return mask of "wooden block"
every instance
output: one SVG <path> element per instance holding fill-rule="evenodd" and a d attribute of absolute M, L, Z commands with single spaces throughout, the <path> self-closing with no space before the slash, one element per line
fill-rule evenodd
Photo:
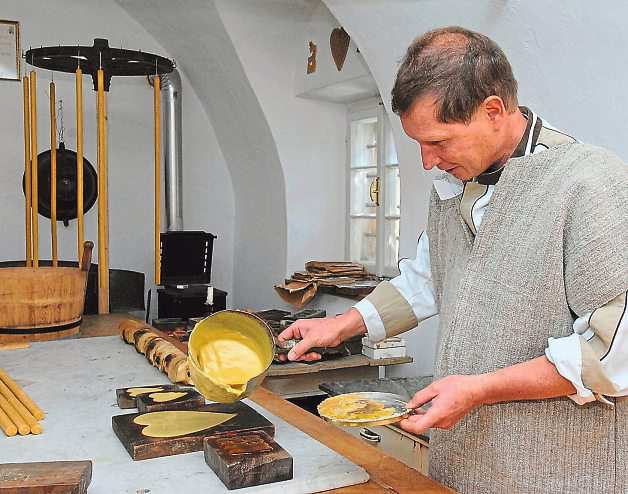
<path fill-rule="evenodd" d="M 92 478 L 92 461 L 57 461 L 55 462 L 23 463 L 12 463 L 0 464 L 0 494 L 86 494 Z"/>
<path fill-rule="evenodd" d="M 205 437 L 261 430 L 267 433 L 270 437 L 274 437 L 274 425 L 248 405 L 239 402 L 232 404 L 226 404 L 214 403 L 196 408 L 194 411 L 201 411 L 236 414 L 236 417 L 210 429 L 180 436 L 164 438 L 149 437 L 142 434 L 143 426 L 135 423 L 134 419 L 142 414 L 134 414 L 120 415 L 112 417 L 112 424 L 114 432 L 125 447 L 133 460 L 140 460 L 199 451 L 203 451 L 203 441 Z"/>
<path fill-rule="evenodd" d="M 293 479 L 293 459 L 285 450 L 263 431 L 233 435 L 228 435 L 208 437 L 204 439 L 204 453 L 205 461 L 229 490 L 266 484 L 281 481 Z"/>
<path fill-rule="evenodd" d="M 160 384 L 156 385 L 137 386 L 125 388 L 117 389 L 116 392 L 117 403 L 120 409 L 124 409 L 137 408 L 137 397 L 155 392 L 159 392 L 158 389 L 164 392 L 183 391 L 189 391 L 191 388 L 182 387 L 177 385 L 167 385 Z M 133 396 L 129 395 L 129 390 L 137 390 L 141 388 L 145 388 L 148 390 L 144 393 L 140 393 Z"/>
<path fill-rule="evenodd" d="M 166 392 L 161 392 L 139 395 L 136 400 L 138 412 L 143 413 L 165 410 L 194 410 L 206 404 L 203 396 L 193 389 L 189 388 L 181 388 L 173 391 L 177 393 L 185 393 L 184 395 L 165 401 L 158 401 L 160 396 L 166 397 L 166 393 L 170 393 L 170 391 Z"/>

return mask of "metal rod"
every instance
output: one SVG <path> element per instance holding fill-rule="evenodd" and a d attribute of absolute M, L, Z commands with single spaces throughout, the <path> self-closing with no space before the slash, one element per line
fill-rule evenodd
<path fill-rule="evenodd" d="M 31 118 L 31 187 L 31 196 L 32 214 L 31 218 L 32 226 L 32 239 L 33 265 L 34 269 L 39 267 L 38 218 L 38 168 L 37 123 L 36 79 L 36 73 L 34 70 L 30 72 L 30 96 L 31 110 L 30 114 Z"/>
<path fill-rule="evenodd" d="M 58 267 L 57 220 L 57 157 L 56 150 L 57 146 L 56 137 L 56 90 L 54 82 L 50 82 L 50 135 L 51 169 L 51 180 L 50 184 L 51 202 L 51 245 L 52 263 L 53 267 Z"/>
<path fill-rule="evenodd" d="M 107 174 L 106 123 L 106 103 L 104 91 L 104 71 L 98 68 L 97 77 L 97 105 L 98 149 L 98 187 L 99 191 L 98 204 L 98 269 L 99 291 L 98 302 L 99 314 L 105 314 L 109 313 L 109 282 L 108 259 L 108 196 L 107 185 L 108 181 Z"/>
<path fill-rule="evenodd" d="M 159 75 L 155 75 L 153 87 L 154 91 L 154 184 L 155 188 L 154 195 L 154 223 L 154 254 L 155 284 L 160 286 L 160 234 L 161 212 L 160 189 L 161 174 L 160 170 L 161 160 L 161 132 L 160 81 Z"/>
<path fill-rule="evenodd" d="M 30 139 L 30 108 L 29 85 L 29 79 L 27 75 L 23 75 L 23 99 L 24 149 L 25 202 L 25 237 L 26 251 L 25 258 L 27 267 L 32 266 L 32 255 L 31 206 L 31 165 L 30 148 L 31 144 Z"/>
<path fill-rule="evenodd" d="M 76 173 L 77 179 L 77 251 L 78 255 L 77 259 L 81 262 L 84 239 L 84 218 L 83 161 L 83 103 L 82 72 L 79 66 L 76 71 L 76 103 L 77 135 L 77 169 Z"/>

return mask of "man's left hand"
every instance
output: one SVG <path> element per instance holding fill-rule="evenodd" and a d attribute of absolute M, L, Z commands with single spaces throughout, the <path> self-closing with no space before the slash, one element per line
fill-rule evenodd
<path fill-rule="evenodd" d="M 420 434 L 431 428 L 450 429 L 467 414 L 477 407 L 483 404 L 484 388 L 483 383 L 484 375 L 452 375 L 438 380 L 415 394 L 413 398 L 408 402 L 408 407 L 415 409 L 417 413 L 400 422 L 400 426 L 409 433 Z M 431 401 L 431 406 L 426 410 L 418 409 L 423 405 Z"/>

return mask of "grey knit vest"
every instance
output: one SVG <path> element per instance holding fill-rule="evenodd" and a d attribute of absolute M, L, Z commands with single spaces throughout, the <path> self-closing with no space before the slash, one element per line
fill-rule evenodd
<path fill-rule="evenodd" d="M 536 155 L 511 159 L 505 168 L 475 239 L 459 214 L 460 197 L 441 201 L 433 191 L 428 224 L 432 272 L 440 311 L 440 332 L 434 377 L 456 374 L 475 374 L 488 372 L 544 355 L 548 338 L 571 335 L 574 316 L 598 308 L 628 288 L 628 167 L 608 151 L 582 144 L 565 144 Z M 526 493 L 628 493 L 628 398 L 616 398 L 614 408 L 596 401 L 581 407 L 566 397 L 547 400 L 506 403 L 479 407 L 449 431 L 433 430 L 430 447 L 430 473 L 433 478 L 462 493 Z"/>

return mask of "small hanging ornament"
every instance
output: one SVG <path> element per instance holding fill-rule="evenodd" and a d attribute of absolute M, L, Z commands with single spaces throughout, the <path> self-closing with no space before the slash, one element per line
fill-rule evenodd
<path fill-rule="evenodd" d="M 341 71 L 347 55 L 350 42 L 350 37 L 343 27 L 338 28 L 334 28 L 331 33 L 330 38 L 330 42 L 331 52 L 338 71 Z"/>
<path fill-rule="evenodd" d="M 310 54 L 307 60 L 307 74 L 315 73 L 317 64 L 316 58 L 317 54 L 317 48 L 316 44 L 309 40 L 309 50 Z"/>

